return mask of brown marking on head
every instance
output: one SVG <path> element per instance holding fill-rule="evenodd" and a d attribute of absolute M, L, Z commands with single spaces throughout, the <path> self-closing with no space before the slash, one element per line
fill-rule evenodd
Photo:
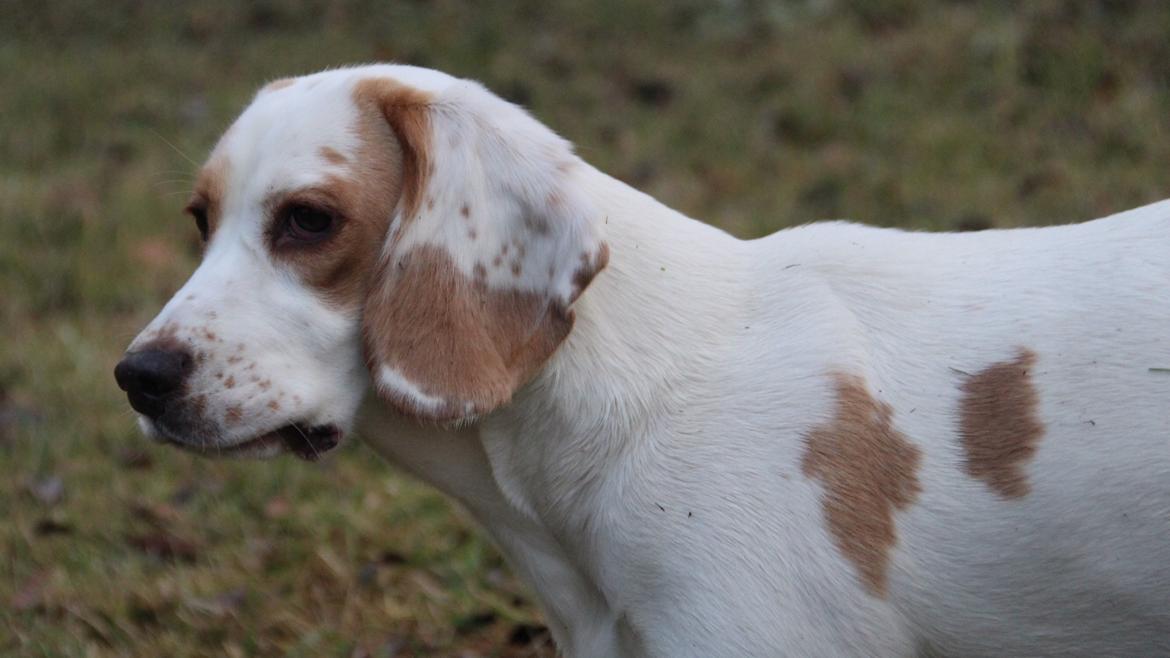
<path fill-rule="evenodd" d="M 188 213 L 198 209 L 202 209 L 207 219 L 207 232 L 208 240 L 214 234 L 217 227 L 220 223 L 227 187 L 227 183 L 231 169 L 227 156 L 220 152 L 214 152 L 197 175 L 193 192 L 187 204 Z M 194 299 L 192 294 L 188 299 Z"/>
<path fill-rule="evenodd" d="M 284 192 L 267 203 L 272 208 L 286 207 L 292 202 L 328 210 L 335 218 L 334 234 L 310 248 L 291 248 L 277 253 L 300 271 L 308 284 L 320 291 L 327 300 L 343 308 L 356 308 L 365 297 L 371 277 L 376 268 L 395 208 L 401 207 L 403 221 L 415 218 L 427 181 L 421 174 L 430 158 L 429 140 L 428 95 L 388 79 L 370 79 L 358 82 L 352 95 L 359 110 L 358 119 L 352 129 L 358 138 L 358 147 L 348 157 L 327 146 L 320 149 L 321 157 L 344 170 L 327 175 L 321 184 L 306 189 Z"/>
<path fill-rule="evenodd" d="M 349 162 L 349 158 L 335 149 L 329 146 L 323 146 L 319 148 L 318 153 L 321 158 L 333 165 L 337 165 L 339 166 L 347 164 Z"/>
<path fill-rule="evenodd" d="M 423 194 L 434 171 L 432 156 L 429 108 L 432 101 L 431 96 L 427 93 L 387 78 L 372 78 L 361 81 L 355 86 L 354 98 L 364 115 L 362 132 L 369 130 L 367 123 L 377 115 L 378 123 L 392 131 L 401 152 L 399 172 L 401 183 L 403 219 L 410 219 L 417 215 Z"/>
<path fill-rule="evenodd" d="M 961 384 L 960 439 L 965 455 L 965 469 L 971 477 L 981 480 L 1003 498 L 1018 498 L 1027 495 L 1030 489 L 1024 466 L 1033 458 L 1045 430 L 1037 415 L 1038 395 L 1029 375 L 1036 358 L 1035 352 L 1021 348 L 1015 359 L 991 365 L 967 379 Z"/>
<path fill-rule="evenodd" d="M 281 78 L 267 84 L 262 90 L 262 92 L 271 92 L 286 88 L 292 85 L 296 82 L 296 78 Z"/>
<path fill-rule="evenodd" d="M 873 398 L 862 378 L 853 375 L 835 374 L 834 379 L 836 399 L 833 419 L 829 423 L 816 427 L 806 435 L 802 471 L 806 477 L 819 479 L 824 489 L 823 504 L 828 528 L 839 550 L 853 563 L 868 591 L 874 596 L 885 597 L 889 552 L 897 541 L 894 512 L 905 508 L 914 502 L 921 489 L 917 474 L 921 459 L 920 451 L 892 426 L 892 409 L 886 404 Z"/>
<path fill-rule="evenodd" d="M 448 407 L 436 410 L 416 409 L 410 399 L 398 396 L 396 392 L 379 390 L 386 398 L 408 414 L 437 419 L 458 418 L 466 413 L 462 403 L 469 403 L 475 413 L 484 413 L 510 400 L 514 391 L 529 380 L 568 334 L 573 324 L 573 313 L 568 307 L 537 293 L 508 289 L 492 289 L 485 284 L 486 272 L 479 263 L 472 278 L 460 273 L 449 254 L 435 246 L 421 246 L 398 258 L 398 264 L 384 266 L 380 275 L 393 280 L 367 304 L 365 331 L 368 363 L 375 374 L 386 363 L 428 395 L 448 400 Z"/>

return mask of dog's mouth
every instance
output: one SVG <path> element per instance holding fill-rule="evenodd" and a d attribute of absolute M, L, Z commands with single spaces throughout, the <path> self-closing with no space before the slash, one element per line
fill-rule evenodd
<path fill-rule="evenodd" d="M 207 456 L 232 457 L 271 457 L 281 453 L 288 452 L 306 461 L 316 461 L 327 452 L 339 445 L 342 434 L 341 429 L 333 425 L 320 425 L 314 426 L 301 423 L 293 423 L 253 438 L 229 445 L 197 443 L 178 438 L 165 430 L 161 433 L 164 441 L 175 446 Z"/>
<path fill-rule="evenodd" d="M 339 445 L 341 434 L 340 429 L 332 425 L 312 426 L 303 428 L 298 424 L 290 424 L 275 431 L 268 436 L 276 436 L 283 444 L 286 449 L 298 457 L 307 461 L 316 461 L 325 453 Z"/>

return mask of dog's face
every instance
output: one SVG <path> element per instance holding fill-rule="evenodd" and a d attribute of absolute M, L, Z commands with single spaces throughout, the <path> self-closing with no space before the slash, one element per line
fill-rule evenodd
<path fill-rule="evenodd" d="M 270 456 L 289 450 L 309 459 L 336 445 L 349 430 L 369 385 L 387 402 L 407 415 L 439 421 L 464 420 L 493 410 L 529 379 L 570 331 L 573 319 L 569 306 L 605 262 L 606 249 L 591 227 L 586 202 L 566 181 L 576 160 L 566 145 L 526 115 L 477 87 L 437 73 L 400 66 L 337 70 L 266 86 L 221 139 L 202 169 L 187 209 L 206 243 L 202 265 L 133 343 L 115 373 L 149 436 L 212 455 Z"/>

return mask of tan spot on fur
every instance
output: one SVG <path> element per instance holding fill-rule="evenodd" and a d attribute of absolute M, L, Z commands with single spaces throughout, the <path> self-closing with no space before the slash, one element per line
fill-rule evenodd
<path fill-rule="evenodd" d="M 607 266 L 609 259 L 609 249 L 608 244 L 602 242 L 597 253 L 591 257 L 588 253 L 582 253 L 581 258 L 581 264 L 575 272 L 572 279 L 573 286 L 572 299 L 575 300 L 597 273 Z M 550 277 L 553 273 L 550 267 Z"/>
<path fill-rule="evenodd" d="M 500 267 L 502 263 L 502 259 L 500 255 L 496 255 L 492 261 L 492 267 L 496 268 Z"/>
<path fill-rule="evenodd" d="M 402 84 L 394 80 L 374 78 L 359 82 L 355 88 L 354 96 L 359 105 L 377 110 L 397 138 L 397 149 L 400 153 L 401 192 L 405 218 L 410 218 L 417 215 L 419 204 L 430 177 L 434 175 L 434 165 L 432 157 L 430 119 L 429 114 L 431 99 L 429 94 Z"/>
<path fill-rule="evenodd" d="M 468 238 L 473 241 L 477 239 L 478 235 L 477 231 L 473 228 L 469 228 L 471 229 L 468 229 Z"/>
<path fill-rule="evenodd" d="M 281 408 L 280 404 L 277 400 L 273 399 L 268 402 L 267 405 L 268 408 L 273 411 L 277 411 Z"/>
<path fill-rule="evenodd" d="M 514 277 L 519 277 L 522 271 L 522 264 L 518 261 L 513 261 L 511 265 L 511 271 Z"/>
<path fill-rule="evenodd" d="M 270 389 L 272 385 L 272 381 L 267 379 L 259 382 L 258 385 L 261 390 L 266 391 Z"/>
<path fill-rule="evenodd" d="M 1037 355 L 1030 350 L 1020 349 L 1016 359 L 991 365 L 963 382 L 960 416 L 960 438 L 965 454 L 965 469 L 971 477 L 981 480 L 1003 498 L 1018 498 L 1027 495 L 1030 490 L 1024 466 L 1033 458 L 1045 430 L 1037 416 L 1038 396 L 1029 376 Z"/>
<path fill-rule="evenodd" d="M 454 418 L 467 414 L 466 402 L 474 413 L 483 413 L 509 401 L 514 390 L 529 380 L 571 330 L 574 315 L 568 307 L 534 292 L 489 288 L 479 276 L 467 277 L 458 271 L 452 258 L 441 247 L 421 246 L 401 257 L 395 265 L 386 264 L 380 274 L 389 281 L 367 304 L 365 318 L 367 357 L 375 374 L 382 364 L 388 364 L 427 394 L 448 401 L 441 409 L 421 409 L 396 391 L 380 390 L 383 396 L 405 413 L 437 419 Z"/>
<path fill-rule="evenodd" d="M 834 377 L 836 399 L 833 420 L 815 428 L 805 436 L 806 448 L 802 461 L 802 471 L 806 477 L 819 479 L 824 489 L 823 504 L 828 528 L 842 554 L 853 563 L 868 591 L 875 596 L 885 597 L 889 552 L 897 542 L 894 512 L 912 505 L 921 489 L 917 474 L 921 459 L 920 451 L 892 426 L 892 408 L 873 398 L 862 378 L 837 373 Z"/>
<path fill-rule="evenodd" d="M 203 332 L 206 339 L 212 341 L 217 341 L 217 335 L 209 329 L 204 328 Z"/>
<path fill-rule="evenodd" d="M 243 414 L 242 408 L 236 404 L 227 408 L 224 419 L 227 424 L 232 425 L 237 424 L 242 420 Z"/>
<path fill-rule="evenodd" d="M 289 87 L 295 83 L 295 78 L 282 78 L 269 83 L 261 90 L 264 92 L 270 92 L 275 91 Z"/>
<path fill-rule="evenodd" d="M 433 210 L 435 205 L 435 199 L 432 197 L 428 197 L 427 200 L 427 209 L 429 210 Z"/>
<path fill-rule="evenodd" d="M 334 165 L 343 165 L 349 162 L 349 159 L 344 155 L 332 147 L 327 146 L 323 146 L 319 148 L 318 152 L 321 158 Z"/>
<path fill-rule="evenodd" d="M 460 209 L 460 213 L 462 217 L 466 218 L 470 218 L 470 210 L 468 204 L 463 204 Z"/>
<path fill-rule="evenodd" d="M 473 274 L 475 279 L 480 282 L 485 281 L 487 277 L 487 273 L 486 269 L 482 263 L 476 263 L 473 269 Z"/>
<path fill-rule="evenodd" d="M 236 383 L 234 376 L 230 376 L 225 380 L 224 380 L 223 384 L 225 388 L 234 388 Z"/>
<path fill-rule="evenodd" d="M 227 358 L 226 360 L 228 364 L 236 364 L 242 362 L 243 358 L 239 356 L 234 355 Z"/>
<path fill-rule="evenodd" d="M 206 209 L 208 229 L 208 240 L 213 235 L 220 222 L 228 178 L 230 174 L 230 164 L 226 156 L 220 152 L 214 152 L 207 162 L 201 169 L 196 178 L 193 194 L 188 202 L 188 208 L 199 206 Z"/>
<path fill-rule="evenodd" d="M 268 201 L 274 207 L 297 201 L 320 207 L 331 208 L 347 218 L 329 240 L 314 250 L 290 249 L 277 254 L 295 265 L 308 284 L 321 291 L 328 300 L 344 308 L 355 308 L 361 304 L 367 292 L 370 276 L 376 268 L 395 207 L 401 206 L 404 221 L 417 216 L 426 184 L 425 170 L 430 158 L 429 95 L 387 79 L 370 79 L 357 83 L 353 98 L 359 109 L 358 120 L 352 129 L 358 138 L 358 146 L 346 161 L 345 170 L 326 177 L 323 183 L 310 188 L 291 192 Z"/>

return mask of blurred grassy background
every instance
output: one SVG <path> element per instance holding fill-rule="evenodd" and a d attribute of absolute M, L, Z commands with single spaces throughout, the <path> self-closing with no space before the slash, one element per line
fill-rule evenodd
<path fill-rule="evenodd" d="M 1170 3 L 1137 0 L 960 2 L 815 0 L 788 3 L 529 0 L 504 8 L 450 0 L 387 2 L 189 0 L 184 2 L 77 0 L 69 2 L 6 2 L 0 6 L 0 587 L 0 654 L 29 656 L 333 655 L 552 655 L 536 611 L 494 551 L 436 494 L 403 479 L 355 443 L 324 464 L 208 462 L 140 440 L 110 372 L 123 347 L 196 264 L 195 230 L 180 212 L 195 165 L 264 81 L 346 63 L 387 60 L 419 64 L 482 80 L 577 143 L 585 159 L 672 205 L 747 238 L 817 218 L 847 217 L 878 224 L 940 229 L 1055 223 L 1092 218 L 1170 196 Z"/>

